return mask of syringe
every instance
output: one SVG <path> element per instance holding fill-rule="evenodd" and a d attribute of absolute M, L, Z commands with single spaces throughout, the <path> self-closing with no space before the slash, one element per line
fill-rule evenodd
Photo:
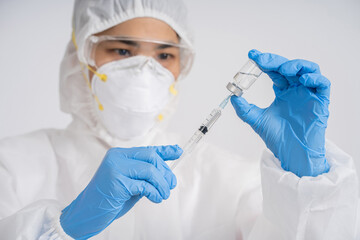
<path fill-rule="evenodd" d="M 212 127 L 219 118 L 220 118 L 222 110 L 224 109 L 232 95 L 241 96 L 244 90 L 247 90 L 258 78 L 262 72 L 255 62 L 249 60 L 239 71 L 234 77 L 234 81 L 228 83 L 226 87 L 232 93 L 224 99 L 218 107 L 213 110 L 205 120 L 200 127 L 183 147 L 183 153 L 181 157 L 172 164 L 171 169 L 174 169 L 179 163 L 184 158 L 191 152 L 200 141 L 203 137 Z"/>
<path fill-rule="evenodd" d="M 220 117 L 223 109 L 224 109 L 233 93 L 232 93 L 224 99 L 217 108 L 213 109 L 212 111 L 198 129 L 184 146 L 182 149 L 183 149 L 183 153 L 180 159 L 176 160 L 172 166 L 171 165 L 171 169 L 174 169 L 178 164 L 181 160 L 183 158 L 188 154 L 192 152 L 192 151 L 199 142 L 203 137 L 212 127 L 215 123 Z"/>

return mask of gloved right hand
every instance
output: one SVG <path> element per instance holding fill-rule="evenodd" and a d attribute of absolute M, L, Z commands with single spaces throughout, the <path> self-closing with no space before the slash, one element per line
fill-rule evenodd
<path fill-rule="evenodd" d="M 136 148 L 113 148 L 108 151 L 93 178 L 87 186 L 72 203 L 63 210 L 60 218 L 60 222 L 63 229 L 68 235 L 76 239 L 86 239 L 99 233 L 109 225 L 116 219 L 122 216 L 133 207 L 136 202 L 142 197 L 145 196 L 154 203 L 159 203 L 170 196 L 170 190 L 176 186 L 176 177 L 172 172 L 164 161 L 178 159 L 182 153 L 182 149 L 176 145 L 170 145 L 168 146 L 138 147 Z"/>

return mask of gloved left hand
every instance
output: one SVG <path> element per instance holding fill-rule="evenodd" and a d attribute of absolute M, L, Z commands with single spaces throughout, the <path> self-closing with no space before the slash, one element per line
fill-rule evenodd
<path fill-rule="evenodd" d="M 303 60 L 289 60 L 283 57 L 273 54 L 267 53 L 262 53 L 256 50 L 249 51 L 249 58 L 256 62 L 261 69 L 273 80 L 273 87 L 275 94 L 275 101 L 267 108 L 261 109 L 254 105 L 247 102 L 244 98 L 234 96 L 230 99 L 238 116 L 252 127 L 255 131 L 262 138 L 266 145 L 281 162 L 281 165 L 284 170 L 290 171 L 300 177 L 305 176 L 316 176 L 329 171 L 329 165 L 325 157 L 325 132 L 329 113 L 328 109 L 330 90 L 330 81 L 321 74 L 318 64 Z"/>

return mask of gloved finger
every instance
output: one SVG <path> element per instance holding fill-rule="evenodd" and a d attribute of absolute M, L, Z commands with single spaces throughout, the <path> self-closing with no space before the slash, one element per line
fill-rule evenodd
<path fill-rule="evenodd" d="M 330 96 L 330 91 L 331 83 L 326 77 L 318 73 L 306 73 L 308 74 L 304 74 L 299 78 L 299 82 L 305 86 L 306 87 L 312 88 L 316 90 L 316 94 L 327 98 L 328 100 Z"/>
<path fill-rule="evenodd" d="M 282 90 L 283 89 L 281 89 L 274 84 L 273 85 L 273 89 L 276 97 L 277 96 L 279 95 L 277 94 L 280 94 Z"/>
<path fill-rule="evenodd" d="M 154 165 L 141 161 L 133 159 L 128 159 L 132 162 L 129 163 L 129 171 L 122 173 L 126 176 L 132 179 L 141 180 L 142 180 L 146 181 L 154 186 L 159 192 L 163 199 L 167 199 L 170 195 L 170 186 L 164 177 L 164 176 Z"/>
<path fill-rule="evenodd" d="M 175 160 L 179 158 L 182 155 L 183 151 L 178 145 L 169 145 L 165 146 L 157 146 L 155 147 L 157 152 L 162 159 L 166 161 L 169 160 Z"/>
<path fill-rule="evenodd" d="M 150 146 L 144 147 L 124 148 L 117 148 L 121 150 L 121 152 L 125 152 L 127 157 L 130 158 L 134 158 L 148 153 L 147 149 L 153 149 L 158 152 L 159 156 L 165 161 L 178 159 L 181 155 L 183 151 L 178 145 L 168 145 L 164 146 Z"/>
<path fill-rule="evenodd" d="M 138 159 L 152 164 L 158 168 L 164 175 L 171 189 L 175 188 L 177 181 L 175 176 L 172 172 L 168 166 L 164 161 L 170 160 L 174 160 L 180 157 L 183 151 L 178 145 L 170 145 L 166 146 L 149 146 L 145 147 L 127 148 L 129 149 L 123 148 L 116 148 L 115 150 L 124 155 L 128 158 Z"/>
<path fill-rule="evenodd" d="M 171 189 L 175 188 L 175 187 L 177 183 L 176 177 L 160 155 L 162 151 L 168 151 L 161 154 L 167 156 L 175 156 L 173 155 L 177 153 L 175 152 L 181 152 L 182 154 L 182 150 L 179 146 L 176 145 L 172 146 L 151 146 L 143 148 L 143 149 L 133 156 L 134 159 L 141 160 L 151 164 L 155 166 L 161 172 L 168 183 Z"/>
<path fill-rule="evenodd" d="M 279 67 L 279 73 L 284 76 L 287 80 L 289 85 L 294 86 L 295 84 L 295 86 L 299 85 L 299 78 L 302 74 L 316 72 L 320 72 L 319 66 L 316 64 L 309 61 L 298 59 L 294 60 L 293 60 L 286 62 Z"/>
<path fill-rule="evenodd" d="M 300 76 L 307 73 L 320 73 L 320 69 L 318 65 L 318 64 L 306 60 L 298 59 L 294 59 L 296 60 L 291 60 L 284 63 L 280 66 L 278 72 L 284 76 L 287 77 Z"/>
<path fill-rule="evenodd" d="M 169 145 L 167 146 L 157 146 L 156 149 L 157 154 L 165 161 L 171 160 L 175 160 L 179 158 L 182 155 L 183 151 L 178 145 Z M 175 188 L 176 184 L 177 186 L 177 181 L 176 177 L 171 170 L 168 165 L 162 162 L 162 163 L 164 167 L 167 171 L 165 173 L 165 178 L 170 182 L 169 184 L 171 189 Z"/>
<path fill-rule="evenodd" d="M 284 63 L 288 61 L 289 60 L 279 55 L 268 53 L 262 53 L 259 51 L 254 49 L 250 51 L 249 50 L 248 57 L 251 59 L 259 66 L 261 70 L 265 72 L 272 80 L 276 86 L 280 89 L 284 89 L 288 87 L 288 81 L 280 74 L 278 72 L 279 67 Z"/>
<path fill-rule="evenodd" d="M 150 152 L 148 156 L 137 156 L 136 160 L 137 159 L 139 159 L 147 162 L 152 164 L 162 173 L 170 188 L 171 189 L 175 188 L 177 181 L 176 177 L 172 171 L 160 156 L 159 156 L 157 151 L 155 150 L 157 149 L 149 149 Z M 143 157 L 145 158 L 140 158 Z"/>
<path fill-rule="evenodd" d="M 128 189 L 128 190 L 132 196 L 134 196 L 138 195 L 142 197 L 143 196 L 147 197 L 149 200 L 155 203 L 159 203 L 162 202 L 163 198 L 161 196 L 159 192 L 154 186 L 147 182 L 146 181 L 134 180 Z"/>
<path fill-rule="evenodd" d="M 287 79 L 284 76 L 277 72 L 265 72 L 271 79 L 272 80 L 274 85 L 278 88 L 279 91 L 286 89 L 289 87 L 289 83 Z"/>
<path fill-rule="evenodd" d="M 264 71 L 277 71 L 280 66 L 284 63 L 288 61 L 288 59 L 278 55 L 270 53 L 262 53 L 259 51 L 255 49 L 249 51 L 248 56 L 251 59 Z"/>
<path fill-rule="evenodd" d="M 250 125 L 252 128 L 258 119 L 262 114 L 264 110 L 259 108 L 253 104 L 249 104 L 244 98 L 240 97 L 235 96 L 235 95 L 231 97 L 231 102 L 239 118 Z"/>

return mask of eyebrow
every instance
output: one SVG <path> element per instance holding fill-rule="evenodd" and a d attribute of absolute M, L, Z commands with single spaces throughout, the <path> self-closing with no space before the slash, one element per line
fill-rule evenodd
<path fill-rule="evenodd" d="M 139 47 L 139 43 L 137 41 L 127 40 L 119 40 L 119 42 L 124 43 L 124 44 L 136 47 Z M 161 49 L 172 48 L 176 48 L 175 46 L 168 44 L 161 44 L 155 49 Z"/>
<path fill-rule="evenodd" d="M 120 40 L 118 41 L 127 45 L 134 46 L 139 46 L 139 45 L 136 41 L 124 40 Z"/>
<path fill-rule="evenodd" d="M 157 49 L 163 49 L 170 48 L 174 48 L 176 47 L 168 44 L 162 44 L 158 46 Z"/>

